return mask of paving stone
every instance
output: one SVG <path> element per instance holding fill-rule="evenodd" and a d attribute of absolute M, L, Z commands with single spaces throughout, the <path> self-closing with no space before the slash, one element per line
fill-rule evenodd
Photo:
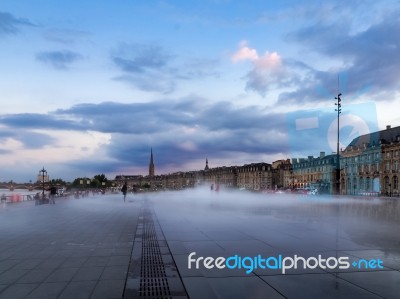
<path fill-rule="evenodd" d="M 14 266 L 19 264 L 23 260 L 19 259 L 7 259 L 9 260 L 4 260 L 0 261 L 0 273 L 1 273 L 9 269 L 14 268 Z"/>
<path fill-rule="evenodd" d="M 101 279 L 100 278 L 101 274 L 103 273 L 104 267 L 83 267 L 79 269 L 73 277 L 72 280 L 75 281 L 95 280 Z"/>
<path fill-rule="evenodd" d="M 101 257 L 103 256 L 92 256 L 87 259 L 83 265 L 85 267 L 102 266 L 106 266 L 109 260 L 109 256 Z"/>
<path fill-rule="evenodd" d="M 12 298 L 13 299 L 26 298 L 28 294 L 32 292 L 38 285 L 39 284 L 14 284 L 10 286 L 4 291 L 0 293 L 0 299 L 8 299 Z"/>
<path fill-rule="evenodd" d="M 128 266 L 111 266 L 109 267 L 105 267 L 100 279 L 103 280 L 121 280 L 126 278 L 128 268 L 126 267 Z"/>
<path fill-rule="evenodd" d="M 89 298 L 93 291 L 97 283 L 97 281 L 76 281 L 74 282 L 70 282 L 58 298 L 61 299 L 85 299 Z"/>
<path fill-rule="evenodd" d="M 47 277 L 46 282 L 66 282 L 70 281 L 77 272 L 80 269 L 78 268 L 61 268 L 57 269 L 53 272 Z"/>
<path fill-rule="evenodd" d="M 21 277 L 22 276 L 26 274 L 29 270 L 17 269 L 11 269 L 7 271 L 2 273 L 0 276 L 0 284 L 11 284 Z"/>
<path fill-rule="evenodd" d="M 36 267 L 43 262 L 43 259 L 25 259 L 13 267 L 13 269 L 32 269 Z"/>
<path fill-rule="evenodd" d="M 70 257 L 65 260 L 63 264 L 60 265 L 60 268 L 64 268 L 71 267 L 73 268 L 82 266 L 88 259 L 90 257 L 77 257 L 73 256 L 75 257 Z"/>
<path fill-rule="evenodd" d="M 109 299 L 110 298 L 121 298 L 123 294 L 123 292 L 125 285 L 125 280 L 102 280 L 100 281 L 99 281 L 94 290 L 92 294 L 91 298 L 99 298 L 97 299 L 105 298 Z"/>
<path fill-rule="evenodd" d="M 55 282 L 57 283 L 42 283 L 25 298 L 30 299 L 34 299 L 53 298 L 57 298 L 61 293 L 67 284 L 68 283 L 59 282 Z"/>
<path fill-rule="evenodd" d="M 31 270 L 19 279 L 18 278 L 18 283 L 39 283 L 46 280 L 46 278 L 55 270 L 53 269 L 35 269 Z"/>

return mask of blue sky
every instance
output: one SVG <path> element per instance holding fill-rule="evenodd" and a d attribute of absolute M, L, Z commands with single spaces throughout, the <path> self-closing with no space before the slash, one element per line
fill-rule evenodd
<path fill-rule="evenodd" d="M 111 178 L 118 174 L 147 174 L 150 148 L 154 151 L 157 173 L 203 169 L 207 157 L 211 167 L 259 162 L 271 162 L 278 159 L 316 155 L 323 150 L 328 151 L 326 126 L 305 136 L 293 133 L 291 126 L 293 115 L 323 115 L 331 108 L 334 114 L 334 98 L 338 91 L 338 75 L 344 106 L 350 107 L 346 113 L 355 113 L 359 103 L 367 103 L 368 111 L 362 114 L 364 124 L 356 127 L 371 130 L 400 125 L 399 109 L 400 73 L 400 6 L 398 1 L 232 1 L 226 0 L 185 1 L 2 1 L 0 8 L 0 181 L 33 181 L 43 165 L 51 177 L 71 180 L 76 177 L 104 173 Z M 358 131 L 343 127 L 343 135 Z M 304 141 L 315 138 L 315 142 Z"/>

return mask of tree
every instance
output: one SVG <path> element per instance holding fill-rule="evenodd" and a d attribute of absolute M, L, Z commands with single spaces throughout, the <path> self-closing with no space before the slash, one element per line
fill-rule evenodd
<path fill-rule="evenodd" d="M 109 187 L 111 186 L 111 183 L 104 174 L 99 174 L 94 176 L 93 181 L 94 181 L 98 184 L 96 188 Z M 103 184 L 104 182 L 104 186 Z"/>
<path fill-rule="evenodd" d="M 56 178 L 58 179 L 53 179 L 49 182 L 53 185 L 60 185 L 62 186 L 68 184 L 60 178 Z"/>
<path fill-rule="evenodd" d="M 104 174 L 97 174 L 99 175 L 95 175 L 92 179 L 90 179 L 86 177 L 79 177 L 75 179 L 72 183 L 72 187 L 77 188 L 99 188 L 110 187 L 111 183 Z M 82 180 L 82 185 L 81 183 Z M 88 183 L 89 180 L 89 185 Z"/>

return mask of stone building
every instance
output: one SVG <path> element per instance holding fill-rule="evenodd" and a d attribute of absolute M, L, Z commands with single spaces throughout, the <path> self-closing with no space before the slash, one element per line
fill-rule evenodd
<path fill-rule="evenodd" d="M 251 190 L 260 190 L 271 189 L 273 188 L 272 175 L 272 165 L 267 163 L 252 163 L 254 164 L 249 164 L 237 167 L 237 187 L 241 188 L 245 188 Z"/>
<path fill-rule="evenodd" d="M 232 166 L 228 167 L 223 166 L 223 167 L 210 168 L 209 170 L 204 173 L 204 177 L 203 181 L 212 184 L 228 187 L 236 187 L 237 185 L 237 168 L 236 166 Z"/>
<path fill-rule="evenodd" d="M 292 159 L 293 175 L 293 179 L 295 183 L 295 188 L 316 188 L 321 193 L 332 193 L 334 187 L 335 179 L 336 162 L 337 154 L 325 155 L 325 152 L 321 152 L 319 157 L 315 158 L 309 155 L 307 159 L 303 158 L 298 159 L 294 158 Z"/>
<path fill-rule="evenodd" d="M 293 186 L 292 163 L 291 165 L 290 159 L 285 159 L 287 160 L 278 160 L 273 162 L 272 165 L 272 176 L 273 180 L 272 182 L 273 188 L 280 189 L 284 188 L 282 189 L 292 188 Z"/>
<path fill-rule="evenodd" d="M 356 138 L 341 153 L 340 165 L 341 163 L 341 194 L 358 195 L 374 195 L 381 194 L 391 196 L 399 196 L 399 183 L 400 139 L 400 127 L 391 128 L 391 126 L 387 126 L 385 130 L 363 135 Z"/>

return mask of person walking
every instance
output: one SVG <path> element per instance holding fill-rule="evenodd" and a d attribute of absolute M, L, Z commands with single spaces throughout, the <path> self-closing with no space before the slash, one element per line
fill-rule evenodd
<path fill-rule="evenodd" d="M 121 190 L 123 194 L 124 198 L 124 203 L 126 199 L 127 190 L 128 188 L 127 187 L 127 183 L 125 182 Z"/>

